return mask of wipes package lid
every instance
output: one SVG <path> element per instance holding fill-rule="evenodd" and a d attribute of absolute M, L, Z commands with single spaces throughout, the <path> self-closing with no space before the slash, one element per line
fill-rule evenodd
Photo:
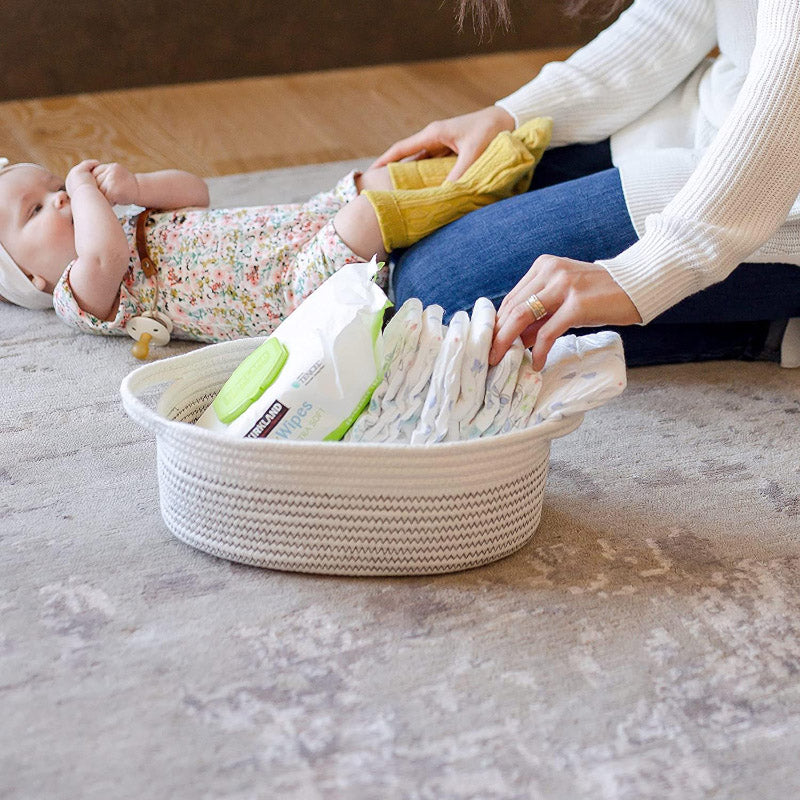
<path fill-rule="evenodd" d="M 379 267 L 374 258 L 370 263 L 347 264 L 329 278 L 280 324 L 271 336 L 240 364 L 196 424 L 212 430 L 224 431 L 236 437 L 318 441 L 340 439 L 366 405 L 381 379 L 384 356 L 381 329 L 384 311 L 391 303 L 373 279 Z"/>

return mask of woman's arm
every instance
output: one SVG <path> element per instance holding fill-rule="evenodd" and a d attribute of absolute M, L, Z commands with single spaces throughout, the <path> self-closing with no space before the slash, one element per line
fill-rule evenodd
<path fill-rule="evenodd" d="M 497 103 L 514 117 L 517 125 L 537 116 L 550 116 L 555 121 L 551 146 L 602 140 L 634 120 L 666 96 L 695 68 L 717 43 L 713 0 L 637 0 L 613 24 L 565 61 L 548 63 L 533 80 Z"/>
<path fill-rule="evenodd" d="M 759 0 L 756 40 L 748 74 L 731 112 L 685 185 L 661 213 L 647 217 L 643 239 L 614 259 L 600 262 L 632 299 L 645 323 L 687 296 L 724 279 L 764 243 L 783 224 L 800 191 L 799 149 L 800 145 L 800 4 L 795 0 Z"/>
<path fill-rule="evenodd" d="M 133 204 L 148 208 L 161 209 L 165 210 L 193 206 L 206 206 L 210 203 L 207 185 L 200 177 L 188 172 L 172 169 L 146 173 L 133 173 L 119 163 L 99 164 L 92 173 L 100 190 L 111 204 L 129 205 Z"/>
<path fill-rule="evenodd" d="M 800 142 L 800 4 L 795 0 L 759 0 L 756 43 L 747 77 L 732 110 L 687 183 L 661 213 L 648 217 L 642 239 L 615 258 L 592 265 L 552 256 L 541 257 L 501 304 L 491 358 L 498 360 L 518 334 L 527 345 L 534 344 L 534 361 L 539 369 L 555 338 L 574 326 L 647 322 L 682 299 L 726 277 L 782 225 L 800 192 L 798 149 Z M 532 292 L 537 294 L 550 314 L 535 325 L 523 302 Z"/>

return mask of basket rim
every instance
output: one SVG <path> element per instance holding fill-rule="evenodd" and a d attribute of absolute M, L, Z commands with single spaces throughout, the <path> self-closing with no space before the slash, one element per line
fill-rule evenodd
<path fill-rule="evenodd" d="M 191 423 L 170 419 L 141 399 L 140 393 L 163 385 L 156 395 L 159 401 L 170 387 L 182 379 L 189 364 L 199 365 L 205 362 L 221 360 L 239 351 L 252 350 L 269 337 L 254 337 L 218 343 L 144 365 L 129 373 L 121 382 L 120 393 L 124 409 L 133 420 L 154 432 L 158 441 L 161 436 L 171 436 L 219 447 L 232 447 L 242 452 L 249 450 L 260 452 L 285 448 L 299 453 L 305 448 L 312 452 L 327 447 L 333 452 L 346 453 L 373 451 L 411 454 L 434 453 L 443 455 L 456 449 L 463 457 L 464 451 L 479 451 L 500 445 L 510 445 L 552 440 L 571 433 L 582 424 L 585 411 L 562 417 L 551 417 L 542 422 L 523 429 L 467 440 L 421 444 L 394 442 L 310 441 L 233 438 L 225 433 L 201 428 Z"/>
<path fill-rule="evenodd" d="M 559 419 L 551 418 L 542 423 L 520 430 L 495 434 L 488 437 L 423 444 L 412 444 L 400 442 L 336 441 L 316 441 L 234 438 L 224 432 L 214 431 L 186 422 L 170 419 L 148 408 L 157 438 L 172 435 L 196 441 L 234 447 L 241 450 L 249 449 L 255 452 L 271 449 L 290 449 L 295 452 L 305 449 L 313 451 L 324 447 L 336 452 L 351 452 L 368 449 L 407 453 L 435 452 L 441 454 L 457 449 L 463 455 L 463 451 L 472 449 L 481 450 L 490 445 L 497 446 L 503 443 L 508 445 L 539 440 L 547 441 L 567 435 L 579 427 L 583 420 L 584 412 Z"/>

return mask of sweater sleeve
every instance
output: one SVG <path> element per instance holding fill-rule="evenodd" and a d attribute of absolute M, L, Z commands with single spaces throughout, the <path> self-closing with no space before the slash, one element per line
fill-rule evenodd
<path fill-rule="evenodd" d="M 783 224 L 800 190 L 800 170 L 797 166 L 800 146 L 800 4 L 795 0 L 759 0 L 756 41 L 747 76 L 733 108 L 692 175 L 663 212 L 647 217 L 643 238 L 615 258 L 600 262 L 632 299 L 645 323 L 686 297 L 728 276 L 738 264 L 747 259 Z"/>
<path fill-rule="evenodd" d="M 667 95 L 686 78 L 716 44 L 715 20 L 712 0 L 637 0 L 613 24 L 565 61 L 548 63 L 533 80 L 497 103 L 514 117 L 518 126 L 534 116 L 550 116 L 555 120 L 551 146 L 602 140 L 637 118 Z"/>

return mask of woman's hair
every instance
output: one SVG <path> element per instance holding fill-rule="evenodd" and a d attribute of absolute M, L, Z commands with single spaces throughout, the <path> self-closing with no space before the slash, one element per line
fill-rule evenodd
<path fill-rule="evenodd" d="M 475 31 L 481 35 L 493 31 L 497 26 L 509 30 L 511 22 L 510 0 L 457 0 L 456 18 L 459 29 L 463 28 L 467 16 L 471 15 Z M 611 16 L 629 4 L 630 0 L 563 0 L 564 7 L 567 14 L 571 16 L 591 16 L 603 19 Z"/>
<path fill-rule="evenodd" d="M 588 16 L 603 19 L 610 17 L 623 9 L 630 4 L 630 0 L 565 0 L 565 10 L 571 16 Z"/>

